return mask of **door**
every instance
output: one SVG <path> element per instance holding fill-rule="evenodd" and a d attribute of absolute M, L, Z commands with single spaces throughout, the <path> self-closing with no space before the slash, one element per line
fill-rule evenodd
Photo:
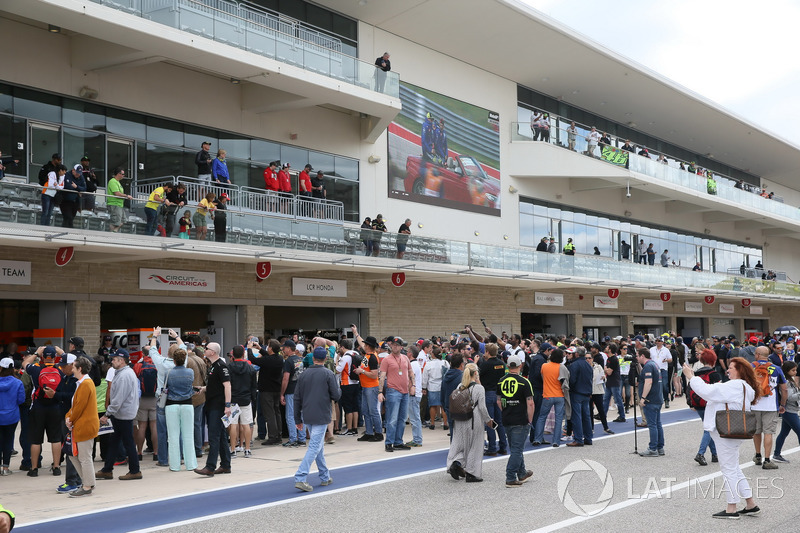
<path fill-rule="evenodd" d="M 30 122 L 29 163 L 29 169 L 28 174 L 30 182 L 36 182 L 39 170 L 45 164 L 51 161 L 52 155 L 56 153 L 61 153 L 60 134 L 60 128 L 57 126 L 39 123 Z"/>
<path fill-rule="evenodd" d="M 135 178 L 134 167 L 134 142 L 130 140 L 112 137 L 107 137 L 107 167 L 101 178 L 101 183 L 104 187 L 115 168 L 120 168 L 125 171 L 125 175 L 131 179 Z"/>

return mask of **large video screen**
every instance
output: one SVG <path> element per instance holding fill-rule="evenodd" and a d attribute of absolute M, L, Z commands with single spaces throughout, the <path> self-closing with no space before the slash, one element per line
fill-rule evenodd
<path fill-rule="evenodd" d="M 444 207 L 500 216 L 499 118 L 499 114 L 401 81 L 400 88 L 402 110 L 388 129 L 389 197 Z"/>

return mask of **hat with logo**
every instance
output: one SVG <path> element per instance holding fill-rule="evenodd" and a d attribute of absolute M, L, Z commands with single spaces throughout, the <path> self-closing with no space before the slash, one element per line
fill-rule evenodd
<path fill-rule="evenodd" d="M 129 352 L 123 348 L 119 348 L 110 354 L 112 358 L 115 357 L 122 357 L 126 362 L 129 361 Z"/>
<path fill-rule="evenodd" d="M 80 172 L 84 169 L 83 168 L 81 164 L 76 164 L 75 166 L 74 164 L 73 170 L 76 170 Z"/>
<path fill-rule="evenodd" d="M 63 356 L 58 364 L 59 366 L 63 366 L 71 364 L 73 364 L 77 358 L 77 356 L 76 355 L 72 353 L 68 353 Z"/>
<path fill-rule="evenodd" d="M 551 344 L 547 342 L 543 342 L 540 346 L 541 353 L 542 352 L 544 352 L 548 350 L 552 350 L 554 348 Z"/>
<path fill-rule="evenodd" d="M 84 155 L 81 159 L 81 163 L 83 161 L 90 161 L 90 157 L 89 159 L 88 155 Z"/>
<path fill-rule="evenodd" d="M 286 339 L 282 346 L 284 347 L 288 347 L 292 349 L 297 349 L 297 345 L 290 339 Z"/>
<path fill-rule="evenodd" d="M 54 348 L 52 345 L 49 345 L 44 348 L 43 353 L 42 352 L 43 357 L 54 357 L 56 354 L 55 346 Z"/>
<path fill-rule="evenodd" d="M 229 195 L 227 193 L 223 193 L 218 197 L 228 200 L 230 199 Z"/>
<path fill-rule="evenodd" d="M 10 368 L 14 366 L 14 362 L 13 358 L 9 357 L 7 357 L 0 360 L 0 367 L 3 368 Z"/>
<path fill-rule="evenodd" d="M 389 343 L 399 344 L 401 346 L 405 346 L 406 344 L 404 340 L 401 337 L 397 336 L 390 336 L 386 338 L 384 342 Z"/>
<path fill-rule="evenodd" d="M 305 353 L 306 349 L 305 345 L 301 344 L 297 344 L 296 349 L 297 352 L 301 353 Z"/>
<path fill-rule="evenodd" d="M 326 349 L 322 347 L 316 347 L 313 352 L 313 358 L 319 360 L 323 360 L 327 358 L 328 353 Z"/>
<path fill-rule="evenodd" d="M 520 357 L 516 355 L 512 355 L 508 357 L 507 362 L 509 368 L 516 368 L 521 366 L 522 362 Z"/>

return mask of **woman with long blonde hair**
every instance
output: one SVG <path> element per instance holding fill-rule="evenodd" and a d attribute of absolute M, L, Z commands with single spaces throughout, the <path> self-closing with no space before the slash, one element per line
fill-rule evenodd
<path fill-rule="evenodd" d="M 478 367 L 473 363 L 469 363 L 464 368 L 462 382 L 454 394 L 468 389 L 473 407 L 471 420 L 459 420 L 452 425 L 453 436 L 447 459 L 448 471 L 455 480 L 466 477 L 466 482 L 482 482 L 482 465 L 485 424 L 495 425 L 488 412 L 485 400 L 485 389 L 480 383 Z M 453 403 L 451 398 L 450 406 L 452 410 Z"/>

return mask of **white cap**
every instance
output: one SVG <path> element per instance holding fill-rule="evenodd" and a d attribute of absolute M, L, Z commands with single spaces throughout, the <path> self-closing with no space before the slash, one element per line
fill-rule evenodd
<path fill-rule="evenodd" d="M 516 355 L 511 355 L 513 356 L 508 357 L 507 363 L 510 368 L 516 368 L 522 366 L 522 362 L 520 357 Z"/>
<path fill-rule="evenodd" d="M 72 168 L 75 170 L 83 170 L 83 168 L 81 164 L 77 164 Z"/>
<path fill-rule="evenodd" d="M 12 368 L 14 365 L 14 361 L 11 357 L 7 357 L 0 360 L 0 367 L 5 368 Z"/>
<path fill-rule="evenodd" d="M 305 346 L 302 344 L 297 344 L 296 347 L 296 351 L 303 353 L 305 352 Z"/>

